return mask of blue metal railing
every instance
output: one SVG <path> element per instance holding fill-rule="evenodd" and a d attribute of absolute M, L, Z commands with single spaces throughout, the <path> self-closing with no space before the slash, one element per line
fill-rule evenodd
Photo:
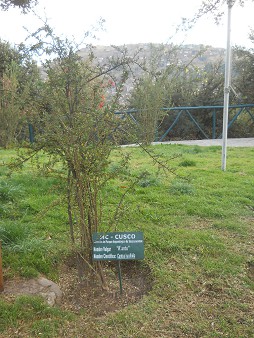
<path fill-rule="evenodd" d="M 201 133 L 205 139 L 209 139 L 209 137 L 200 124 L 194 117 L 192 113 L 193 111 L 208 110 L 212 111 L 212 139 L 216 139 L 216 124 L 217 112 L 220 112 L 222 114 L 224 106 L 220 105 L 213 106 L 207 106 L 185 107 L 179 107 L 161 108 L 161 110 L 168 112 L 177 112 L 177 114 L 174 119 L 174 120 L 163 134 L 161 137 L 156 136 L 154 141 L 163 141 L 165 138 L 173 129 L 177 124 L 182 114 L 186 113 L 188 117 L 193 124 Z M 251 109 L 254 110 L 254 104 L 241 104 L 237 105 L 229 105 L 229 112 L 235 109 L 237 110 L 232 118 L 228 124 L 228 130 L 241 114 L 245 112 L 248 113 L 252 120 L 254 121 L 254 115 L 251 111 Z M 141 110 L 133 109 L 122 111 L 116 111 L 115 114 L 121 116 L 123 119 L 126 115 L 130 118 L 136 123 L 139 124 L 134 114 L 138 114 Z M 29 123 L 29 139 L 32 144 L 34 141 L 34 135 L 33 126 Z M 221 132 L 217 138 L 220 139 L 222 136 Z M 155 134 L 158 135 L 158 130 Z"/>
<path fill-rule="evenodd" d="M 194 125 L 201 133 L 205 137 L 203 138 L 210 139 L 204 129 L 193 115 L 193 111 L 197 112 L 201 110 L 210 110 L 212 113 L 212 138 L 215 139 L 216 137 L 216 124 L 217 112 L 223 112 L 223 105 L 216 105 L 214 106 L 208 106 L 184 107 L 179 107 L 161 108 L 161 110 L 169 112 L 177 112 L 176 116 L 171 124 L 161 137 L 157 138 L 157 141 L 163 141 L 168 134 L 172 131 L 179 121 L 180 117 L 186 112 L 187 116 Z M 254 109 L 254 104 L 238 104 L 234 105 L 229 105 L 229 112 L 233 110 L 237 110 L 231 120 L 228 124 L 228 130 L 241 114 L 245 112 L 248 113 L 252 120 L 254 121 L 254 116 L 251 111 L 251 109 Z M 134 109 L 129 109 L 131 110 L 121 111 L 115 112 L 115 114 L 125 116 L 129 116 L 135 123 L 139 123 L 138 122 L 134 115 L 140 112 L 140 110 Z M 218 137 L 218 139 L 222 137 L 221 132 Z"/>

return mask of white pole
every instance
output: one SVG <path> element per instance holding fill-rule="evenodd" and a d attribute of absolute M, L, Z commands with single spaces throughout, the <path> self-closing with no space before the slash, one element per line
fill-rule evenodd
<path fill-rule="evenodd" d="M 222 145 L 222 170 L 225 171 L 226 169 L 227 147 L 227 141 L 228 121 L 228 117 L 229 97 L 230 89 L 231 57 L 231 36 L 230 38 L 231 32 L 231 10 L 233 6 L 234 1 L 230 0 L 227 1 L 228 7 L 228 12 L 227 33 L 227 47 L 226 51 L 225 70 L 225 74 L 224 95 L 224 99 L 223 120 L 223 131 L 222 138 L 223 136 Z"/>

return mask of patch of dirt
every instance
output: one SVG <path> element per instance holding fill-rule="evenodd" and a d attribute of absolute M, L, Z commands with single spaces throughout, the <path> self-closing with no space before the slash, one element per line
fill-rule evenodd
<path fill-rule="evenodd" d="M 120 285 L 118 273 L 117 262 L 110 262 L 105 263 L 104 270 L 108 287 L 108 290 L 103 290 L 95 274 L 87 276 L 80 282 L 78 277 L 78 273 L 75 267 L 66 265 L 62 267 L 60 277 L 58 284 L 63 294 L 61 307 L 67 310 L 77 313 L 84 310 L 88 314 L 98 317 L 106 315 L 107 313 L 116 311 L 126 306 L 137 302 L 152 289 L 152 279 L 149 267 L 137 261 L 122 262 L 121 263 L 122 287 L 122 295 L 120 292 Z"/>
<path fill-rule="evenodd" d="M 122 295 L 120 292 L 120 286 L 117 262 L 105 262 L 103 267 L 108 289 L 103 290 L 95 273 L 86 276 L 80 281 L 78 277 L 78 272 L 73 257 L 70 257 L 60 269 L 59 278 L 56 286 L 60 287 L 61 295 L 61 300 L 59 306 L 63 309 L 76 313 L 80 313 L 84 312 L 94 317 L 103 316 L 110 312 L 116 311 L 126 306 L 137 302 L 152 289 L 152 275 L 149 267 L 142 262 L 136 261 L 121 261 L 121 267 Z M 23 294 L 32 294 L 30 295 L 40 294 L 40 289 L 37 279 L 28 280 L 19 278 L 15 278 L 5 282 L 5 289 L 1 296 L 4 300 L 12 302 L 17 297 Z M 40 277 L 38 280 L 43 280 L 46 278 Z"/>

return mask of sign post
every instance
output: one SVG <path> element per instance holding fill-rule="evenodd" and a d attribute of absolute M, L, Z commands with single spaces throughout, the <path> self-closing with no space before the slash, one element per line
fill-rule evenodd
<path fill-rule="evenodd" d="M 122 282 L 121 265 L 120 260 L 117 261 L 118 265 L 118 275 L 119 281 L 120 293 L 122 296 L 123 291 Z"/>
<path fill-rule="evenodd" d="M 104 233 L 94 233 L 92 237 L 93 241 L 93 251 L 92 256 L 93 260 L 98 261 L 117 261 L 118 267 L 118 273 L 120 289 L 120 293 L 122 294 L 122 285 L 121 266 L 120 262 L 124 260 L 140 260 L 144 259 L 144 243 L 143 232 L 114 232 Z"/>

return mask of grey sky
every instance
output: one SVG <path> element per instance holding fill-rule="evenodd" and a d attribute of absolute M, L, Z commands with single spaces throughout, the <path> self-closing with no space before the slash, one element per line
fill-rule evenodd
<path fill-rule="evenodd" d="M 34 10 L 43 18 L 47 17 L 51 26 L 55 28 L 58 35 L 62 34 L 65 36 L 74 36 L 76 40 L 80 40 L 83 32 L 90 29 L 93 24 L 95 26 L 100 17 L 106 20 L 105 25 L 105 32 L 97 32 L 98 40 L 92 43 L 106 45 L 114 44 L 118 45 L 131 43 L 154 42 L 163 43 L 170 42 L 200 44 L 211 45 L 215 47 L 226 47 L 226 16 L 222 18 L 222 23 L 217 27 L 212 18 L 208 16 L 204 18 L 193 28 L 185 33 L 175 33 L 176 28 L 181 22 L 182 17 L 192 18 L 196 10 L 202 2 L 202 0 L 159 0 L 155 1 L 139 0 L 130 0 L 126 1 L 114 0 L 95 0 L 88 2 L 81 0 L 63 1 L 65 0 L 39 0 L 39 6 Z M 33 13 L 22 15 L 18 9 L 11 9 L 7 12 L 0 12 L 0 37 L 12 43 L 18 43 L 24 40 L 27 35 L 26 31 L 21 27 L 26 26 L 31 32 L 39 27 L 40 23 Z M 254 3 L 249 3 L 243 8 L 235 5 L 232 12 L 232 44 L 242 45 L 252 47 L 248 39 L 248 34 L 253 21 L 252 18 L 254 11 Z"/>

